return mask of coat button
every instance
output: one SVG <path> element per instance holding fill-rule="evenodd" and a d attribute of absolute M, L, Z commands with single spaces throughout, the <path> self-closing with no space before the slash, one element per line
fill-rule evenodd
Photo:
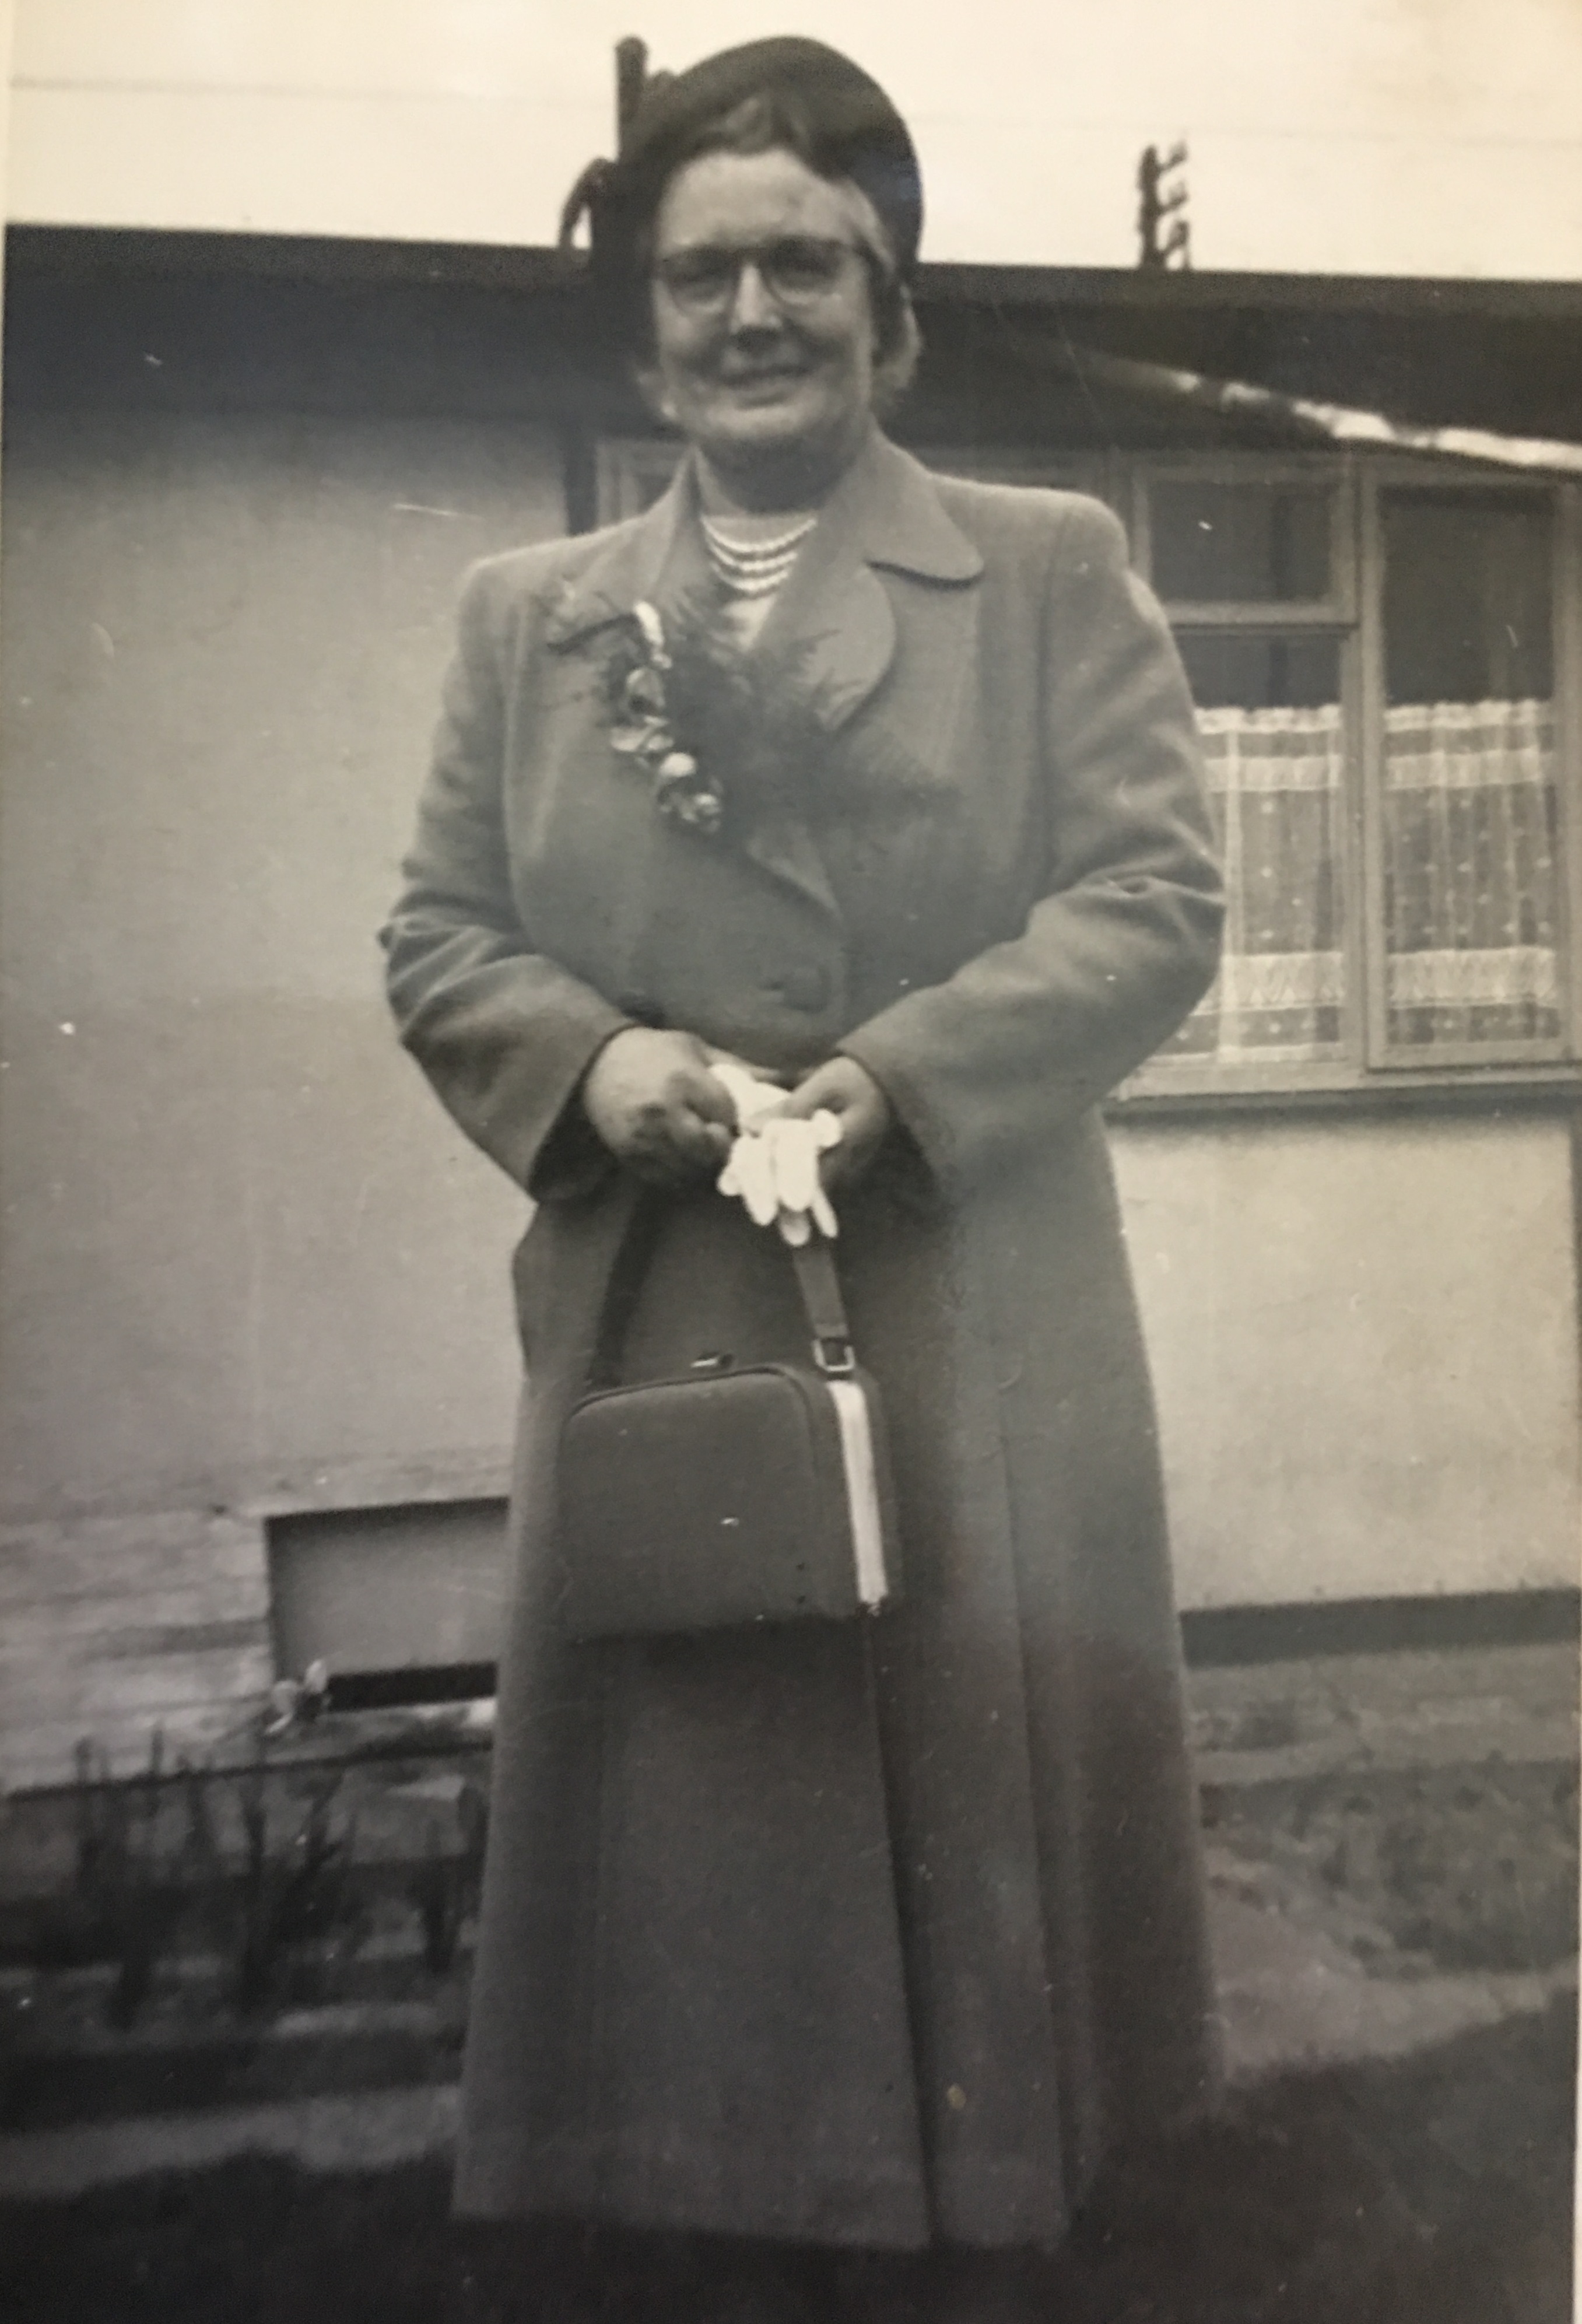
<path fill-rule="evenodd" d="M 811 963 L 791 967 L 767 980 L 765 989 L 782 1001 L 789 1009 L 814 1014 L 828 1005 L 832 980 L 822 967 Z"/>

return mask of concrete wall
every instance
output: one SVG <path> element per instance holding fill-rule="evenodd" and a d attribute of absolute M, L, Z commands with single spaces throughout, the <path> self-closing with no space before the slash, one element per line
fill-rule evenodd
<path fill-rule="evenodd" d="M 1568 1135 L 1563 1123 L 1548 1120 L 1399 1118 L 1120 1127 L 1114 1138 L 1134 1265 L 1155 1367 L 1181 1595 L 1190 1607 L 1573 1586 L 1578 1580 L 1577 1347 Z"/>
<path fill-rule="evenodd" d="M 547 436 L 524 428 L 296 418 L 43 419 L 19 415 L 6 441 L 4 553 L 5 781 L 0 899 L 8 990 L 4 1122 L 4 1397 L 0 1467 L 12 1508 L 143 1506 L 335 1489 L 335 1472 L 464 1461 L 504 1442 L 511 1394 L 510 1335 L 497 1255 L 521 1223 L 521 1200 L 450 1133 L 389 1032 L 373 934 L 391 899 L 431 728 L 459 571 L 477 553 L 562 529 L 557 455 Z"/>
<path fill-rule="evenodd" d="M 10 215 L 28 220 L 497 242 L 552 242 L 559 203 L 584 163 L 612 143 L 613 42 L 639 32 L 658 66 L 682 67 L 718 46 L 791 27 L 846 47 L 887 84 L 913 123 L 929 187 L 928 256 L 940 259 L 1125 266 L 1135 260 L 1136 165 L 1144 144 L 1190 136 L 1192 244 L 1199 267 L 1553 278 L 1582 274 L 1582 15 L 1574 0 L 1108 0 L 1109 5 L 1035 8 L 1026 0 L 981 0 L 972 10 L 903 9 L 881 0 L 675 0 L 636 10 L 625 0 L 504 6 L 446 0 L 270 0 L 266 6 L 229 0 L 17 0 Z"/>

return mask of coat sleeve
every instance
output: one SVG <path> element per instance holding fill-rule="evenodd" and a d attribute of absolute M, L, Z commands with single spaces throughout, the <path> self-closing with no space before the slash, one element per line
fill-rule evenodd
<path fill-rule="evenodd" d="M 1124 532 L 1100 503 L 1074 500 L 1051 545 L 1044 634 L 1044 777 L 1049 803 L 1052 875 L 1022 934 L 974 957 L 944 982 L 915 991 L 865 1022 L 838 1045 L 874 1074 L 937 1178 L 947 1186 L 970 1184 L 1058 1130 L 1114 1087 L 1173 1031 L 1210 982 L 1217 965 L 1224 902 L 1202 795 L 1193 711 L 1180 659 L 1156 601 L 1129 572 Z"/>
<path fill-rule="evenodd" d="M 573 1101 L 593 1057 L 630 1019 L 588 984 L 535 950 L 512 898 L 503 807 L 506 653 L 498 569 L 485 563 L 469 576 L 462 595 L 457 646 L 446 677 L 431 768 L 420 800 L 416 837 L 403 865 L 404 890 L 380 936 L 387 960 L 387 989 L 400 1037 L 463 1130 L 523 1188 L 539 1199 L 571 1196 L 593 1185 L 612 1164 Z"/>

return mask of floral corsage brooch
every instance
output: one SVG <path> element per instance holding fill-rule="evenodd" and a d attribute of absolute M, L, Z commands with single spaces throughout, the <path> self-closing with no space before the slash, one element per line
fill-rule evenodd
<path fill-rule="evenodd" d="M 696 757 L 677 741 L 667 692 L 674 665 L 660 615 L 648 601 L 636 603 L 618 655 L 608 674 L 611 692 L 611 742 L 614 751 L 635 759 L 649 777 L 656 807 L 667 819 L 709 838 L 719 835 L 724 817 L 724 800 L 719 787 L 701 770 Z"/>

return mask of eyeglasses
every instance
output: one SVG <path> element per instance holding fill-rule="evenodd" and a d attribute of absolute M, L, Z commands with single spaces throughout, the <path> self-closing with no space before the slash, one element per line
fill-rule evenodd
<path fill-rule="evenodd" d="M 680 309 L 700 316 L 725 312 L 735 300 L 743 267 L 754 265 L 766 290 L 779 306 L 794 309 L 808 306 L 831 294 L 841 282 L 849 257 L 865 257 L 859 245 L 838 239 L 809 236 L 787 236 L 758 245 L 735 248 L 699 244 L 661 255 L 654 261 L 654 275 Z"/>

